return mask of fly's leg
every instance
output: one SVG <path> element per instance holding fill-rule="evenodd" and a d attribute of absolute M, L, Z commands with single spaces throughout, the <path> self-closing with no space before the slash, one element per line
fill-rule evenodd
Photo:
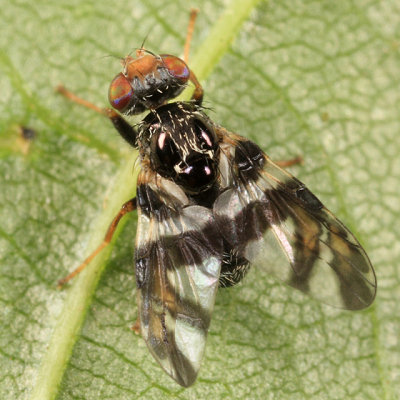
<path fill-rule="evenodd" d="M 297 164 L 303 164 L 304 161 L 302 156 L 297 156 L 297 157 L 287 160 L 282 160 L 274 161 L 275 164 L 282 168 L 286 168 Z"/>
<path fill-rule="evenodd" d="M 119 114 L 114 110 L 110 108 L 101 108 L 77 96 L 71 92 L 62 85 L 59 85 L 56 90 L 61 94 L 70 100 L 76 103 L 92 110 L 104 116 L 108 117 L 113 124 L 115 128 L 118 132 L 132 147 L 137 148 L 137 131 Z"/>
<path fill-rule="evenodd" d="M 187 34 L 184 49 L 184 60 L 186 64 L 188 64 L 190 47 L 192 37 L 196 18 L 199 11 L 198 9 L 191 9 L 190 17 L 187 30 Z M 203 98 L 204 92 L 202 87 L 197 79 L 197 78 L 192 70 L 190 70 L 190 74 L 189 79 L 194 85 L 195 89 L 190 100 L 194 100 L 196 104 L 201 105 Z"/>
<path fill-rule="evenodd" d="M 102 242 L 82 263 L 73 271 L 68 275 L 58 281 L 57 287 L 60 288 L 73 278 L 88 266 L 93 259 L 111 242 L 114 233 L 117 227 L 119 222 L 123 216 L 130 212 L 134 211 L 137 207 L 136 198 L 134 198 L 123 204 L 120 210 L 111 223 L 104 238 Z"/>
<path fill-rule="evenodd" d="M 200 10 L 192 8 L 194 9 L 191 9 L 190 17 L 187 29 L 187 34 L 185 43 L 184 48 L 184 59 L 185 63 L 188 63 L 189 57 L 190 47 L 191 41 L 193 34 L 195 22 L 199 11 Z"/>

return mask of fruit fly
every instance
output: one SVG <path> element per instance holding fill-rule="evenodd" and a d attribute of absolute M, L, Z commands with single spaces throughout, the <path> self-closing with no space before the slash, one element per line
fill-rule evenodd
<path fill-rule="evenodd" d="M 291 286 L 325 303 L 351 310 L 363 309 L 373 302 L 376 291 L 376 276 L 367 255 L 355 237 L 321 202 L 306 186 L 275 163 L 252 141 L 230 132 L 212 121 L 201 106 L 203 90 L 185 61 L 170 55 L 157 56 L 140 48 L 135 59 L 128 57 L 123 60 L 123 72 L 116 76 L 110 86 L 109 99 L 112 106 L 121 113 L 129 115 L 148 110 L 148 114 L 137 127 L 130 126 L 115 109 L 106 112 L 121 136 L 133 147 L 139 151 L 140 163 L 136 197 L 124 204 L 112 223 L 102 244 L 83 264 L 61 281 L 60 286 L 90 263 L 96 254 L 109 243 L 118 222 L 127 212 L 137 210 L 138 216 L 135 256 L 135 269 L 138 297 L 140 331 L 150 351 L 165 371 L 182 386 L 191 386 L 198 375 L 218 287 L 231 287 L 242 280 L 252 264 L 261 273 L 272 274 Z M 192 101 L 166 103 L 183 90 L 189 80 L 196 86 Z M 65 95 L 80 103 L 85 103 L 64 89 L 60 89 Z"/>

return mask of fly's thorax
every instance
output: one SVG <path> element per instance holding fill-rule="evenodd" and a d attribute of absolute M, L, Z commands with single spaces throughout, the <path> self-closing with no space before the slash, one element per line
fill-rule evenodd
<path fill-rule="evenodd" d="M 177 102 L 163 106 L 152 112 L 145 118 L 141 126 L 140 133 L 141 141 L 145 148 L 152 169 L 163 177 L 170 179 L 181 186 L 189 194 L 198 194 L 208 189 L 214 184 L 218 177 L 219 141 L 215 131 L 214 125 L 198 107 L 190 103 Z"/>

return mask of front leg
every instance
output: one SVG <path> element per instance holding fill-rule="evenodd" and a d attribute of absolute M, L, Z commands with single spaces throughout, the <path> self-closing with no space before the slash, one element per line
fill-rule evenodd
<path fill-rule="evenodd" d="M 57 91 L 70 100 L 94 111 L 109 118 L 117 131 L 124 140 L 133 147 L 137 149 L 137 133 L 136 129 L 129 124 L 123 117 L 114 110 L 110 108 L 101 108 L 77 96 L 73 93 L 66 89 L 62 84 L 57 87 Z"/>

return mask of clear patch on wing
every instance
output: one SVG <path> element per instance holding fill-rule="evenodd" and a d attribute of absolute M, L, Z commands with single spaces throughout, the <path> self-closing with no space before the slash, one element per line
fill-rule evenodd
<path fill-rule="evenodd" d="M 139 303 L 139 315 L 142 335 L 153 355 L 167 373 L 181 385 L 187 387 L 195 381 L 203 355 L 220 273 L 222 246 L 222 238 L 218 233 L 212 213 L 209 209 L 199 206 L 186 206 L 173 210 L 162 204 L 158 210 L 139 209 L 139 218 L 136 255 L 136 273 Z"/>
<path fill-rule="evenodd" d="M 234 177 L 232 184 L 218 197 L 214 205 L 214 214 L 224 237 L 238 255 L 246 258 L 257 268 L 265 270 L 292 286 L 327 304 L 353 310 L 365 308 L 373 302 L 376 292 L 376 279 L 374 271 L 366 253 L 352 233 L 331 213 L 322 204 L 301 182 L 274 164 L 254 143 L 241 139 L 225 153 L 231 164 L 231 173 Z"/>

